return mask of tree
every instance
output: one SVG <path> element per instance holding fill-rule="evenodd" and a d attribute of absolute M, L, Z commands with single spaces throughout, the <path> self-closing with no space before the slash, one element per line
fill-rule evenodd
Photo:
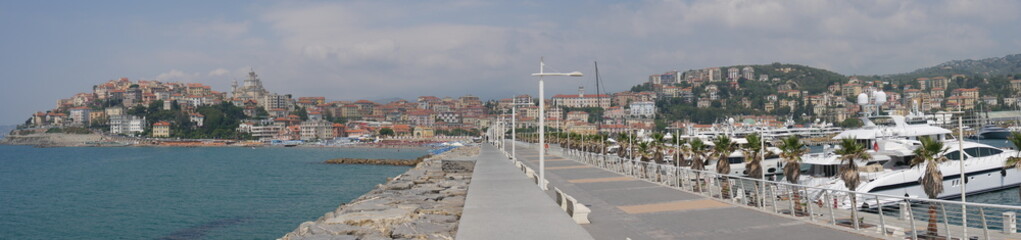
<path fill-rule="evenodd" d="M 922 186 L 925 193 L 931 199 L 936 199 L 943 191 L 943 176 L 938 165 L 948 160 L 942 154 L 945 150 L 942 142 L 934 140 L 927 136 L 918 138 L 922 145 L 913 151 L 916 157 L 912 159 L 910 163 L 911 167 L 925 165 L 925 170 L 923 176 L 919 181 Z M 929 219 L 927 229 L 927 235 L 932 238 L 938 237 L 937 207 L 935 203 L 929 203 Z"/>
<path fill-rule="evenodd" d="M 305 121 L 308 120 L 308 115 L 307 111 L 303 108 L 298 107 L 295 111 L 293 111 L 289 114 L 298 115 L 301 121 Z"/>
<path fill-rule="evenodd" d="M 141 105 L 136 105 L 136 106 L 129 108 L 127 112 L 129 115 L 140 116 L 145 116 L 146 114 L 146 107 L 145 107 Z"/>
<path fill-rule="evenodd" d="M 800 163 L 804 154 L 808 152 L 809 149 L 803 144 L 797 136 L 792 136 L 782 139 L 780 146 L 781 152 L 780 156 L 784 161 L 784 175 L 787 181 L 793 184 L 797 184 L 800 176 Z M 801 212 L 801 204 L 795 204 L 795 212 Z M 796 201 L 801 200 L 797 191 L 794 195 Z"/>
<path fill-rule="evenodd" d="M 379 131 L 379 135 L 384 136 L 393 136 L 395 131 L 390 128 L 381 128 Z"/>
<path fill-rule="evenodd" d="M 699 138 L 695 138 L 688 144 L 690 145 L 688 155 L 690 155 L 692 159 L 691 164 L 691 169 L 700 171 L 705 170 L 706 163 L 703 159 L 709 147 Z"/>
<path fill-rule="evenodd" d="M 751 178 L 758 179 L 763 179 L 762 154 L 764 150 L 762 147 L 762 139 L 759 134 L 755 133 L 747 136 L 746 138 L 748 143 L 741 151 L 743 152 L 746 169 L 746 175 Z M 756 195 L 754 201 L 757 205 L 759 202 Z M 754 185 L 758 186 L 759 182 Z"/>
<path fill-rule="evenodd" d="M 652 156 L 656 163 L 661 163 L 665 162 L 663 153 L 665 145 L 665 140 L 664 142 L 665 135 L 657 132 L 652 134 L 652 152 L 653 150 Z"/>
<path fill-rule="evenodd" d="M 855 192 L 860 183 L 860 177 L 856 161 L 866 161 L 871 159 L 871 155 L 866 152 L 866 148 L 854 138 L 846 138 L 841 140 L 840 147 L 842 147 L 834 152 L 840 156 L 841 164 L 839 171 L 841 180 L 844 182 L 845 187 L 851 192 Z M 857 214 L 856 207 L 857 209 L 856 194 L 851 193 L 850 197 L 852 205 L 852 221 L 855 228 L 858 228 Z"/>
<path fill-rule="evenodd" d="M 748 143 L 742 150 L 745 159 L 746 167 L 746 175 L 751 178 L 760 179 L 763 177 L 763 173 L 761 164 L 762 158 L 761 159 L 762 147 L 762 140 L 759 134 L 755 133 L 747 136 L 746 138 Z"/>
<path fill-rule="evenodd" d="M 256 118 L 262 119 L 266 119 L 269 115 L 269 114 L 265 109 L 261 107 L 257 107 L 255 110 L 255 114 Z"/>
<path fill-rule="evenodd" d="M 846 119 L 840 123 L 840 126 L 844 128 L 859 128 L 863 126 L 863 122 L 859 119 L 853 118 L 848 118 Z"/>
<path fill-rule="evenodd" d="M 1018 154 L 1016 156 L 1010 157 L 1006 160 L 1004 167 L 1005 168 L 1013 167 L 1015 169 L 1021 170 L 1021 132 L 1013 132 L 1009 138 L 1008 136 L 1008 141 L 1011 142 L 1015 150 L 1018 150 Z M 1018 187 L 1021 188 L 1021 186 Z M 1021 194 L 1021 192 L 1018 193 Z"/>
<path fill-rule="evenodd" d="M 714 142 L 715 146 L 713 152 L 717 159 L 716 169 L 717 173 L 721 174 L 723 178 L 721 194 L 723 198 L 729 198 L 729 184 L 727 175 L 731 170 L 729 160 L 729 155 L 735 151 L 736 147 L 729 137 L 725 136 L 719 136 Z"/>

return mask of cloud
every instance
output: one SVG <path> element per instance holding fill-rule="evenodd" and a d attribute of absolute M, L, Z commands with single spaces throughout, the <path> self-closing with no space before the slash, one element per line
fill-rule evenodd
<path fill-rule="evenodd" d="M 230 39 L 235 39 L 249 33 L 251 26 L 251 22 L 249 21 L 230 22 L 222 20 L 211 20 L 209 21 L 200 21 L 184 23 L 177 27 L 177 31 L 172 34 L 183 34 L 190 37 L 201 38 Z"/>
<path fill-rule="evenodd" d="M 218 68 L 211 71 L 206 75 L 209 76 L 224 76 L 230 74 L 230 70 L 229 70 L 222 68 Z"/>
<path fill-rule="evenodd" d="M 528 74 L 535 71 L 537 58 L 545 56 L 553 71 L 583 71 L 590 77 L 546 82 L 548 93 L 572 92 L 581 84 L 593 90 L 591 62 L 598 60 L 611 90 L 620 91 L 645 80 L 649 74 L 714 66 L 784 62 L 812 65 L 847 74 L 878 74 L 903 72 L 953 59 L 1001 56 L 1021 46 L 1016 40 L 1021 29 L 1011 24 L 1017 17 L 1009 12 L 1021 10 L 1014 2 L 906 1 L 757 1 L 737 0 L 715 1 L 647 1 L 610 3 L 597 2 L 555 3 L 500 3 L 469 1 L 413 2 L 318 2 L 282 3 L 258 9 L 258 18 L 241 21 L 208 20 L 185 25 L 189 36 L 201 38 L 220 46 L 234 47 L 222 52 L 187 49 L 160 52 L 155 59 L 193 64 L 189 69 L 203 69 L 207 66 L 253 65 L 271 91 L 349 99 L 398 96 L 475 94 L 494 97 L 538 90 Z M 229 68 L 212 70 L 204 77 L 244 78 L 248 68 L 228 72 Z M 575 12 L 541 12 L 545 9 L 580 9 Z M 480 21 L 476 19 L 500 19 L 496 21 Z"/>
<path fill-rule="evenodd" d="M 726 1 L 649 1 L 623 3 L 609 8 L 608 14 L 580 21 L 585 32 L 598 34 L 594 39 L 613 39 L 598 35 L 600 31 L 623 36 L 623 41 L 598 43 L 605 46 L 629 42 L 638 43 L 629 47 L 629 51 L 658 60 L 675 60 L 674 64 L 698 66 L 747 64 L 779 61 L 829 66 L 842 73 L 890 73 L 911 71 L 915 68 L 959 58 L 998 56 L 1011 53 L 1003 50 L 1018 47 L 993 34 L 998 31 L 1021 31 L 1018 26 L 1009 24 L 1017 15 L 1008 12 L 1021 10 L 1015 2 L 945 1 L 816 1 L 802 0 L 780 1 L 757 1 L 730 0 Z M 664 55 L 672 52 L 685 52 L 672 59 Z"/>
<path fill-rule="evenodd" d="M 168 72 L 161 73 L 152 79 L 163 82 L 190 82 L 196 80 L 202 74 L 196 73 L 187 73 L 183 71 L 175 69 L 173 69 Z"/>

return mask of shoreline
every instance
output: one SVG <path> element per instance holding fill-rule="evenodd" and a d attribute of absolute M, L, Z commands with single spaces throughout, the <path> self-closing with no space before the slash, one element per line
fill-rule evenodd
<path fill-rule="evenodd" d="M 455 237 L 474 167 L 474 161 L 466 161 L 450 160 L 472 158 L 480 154 L 480 146 L 464 146 L 436 155 L 428 156 L 414 167 L 349 202 L 341 204 L 336 210 L 326 213 L 314 221 L 303 222 L 294 230 L 282 236 L 280 240 L 313 239 L 451 239 Z"/>
<path fill-rule="evenodd" d="M 426 141 L 418 139 L 414 140 L 394 139 L 385 139 L 380 142 L 353 143 L 332 145 L 302 144 L 294 146 L 275 145 L 254 141 L 232 140 L 195 139 L 174 140 L 170 141 L 161 139 L 143 139 L 120 136 L 115 136 L 99 134 L 77 134 L 55 133 L 36 133 L 27 135 L 7 135 L 0 139 L 0 145 L 15 145 L 41 147 L 251 147 L 255 148 L 268 147 L 324 148 L 354 148 L 377 149 L 409 149 L 422 150 L 435 149 L 424 145 L 445 142 L 438 139 Z"/>

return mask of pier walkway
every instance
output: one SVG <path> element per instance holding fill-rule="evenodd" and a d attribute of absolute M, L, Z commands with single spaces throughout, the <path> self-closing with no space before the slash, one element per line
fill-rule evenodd
<path fill-rule="evenodd" d="M 502 153 L 490 144 L 483 144 L 480 154 L 477 160 L 467 194 L 463 212 L 460 220 L 456 238 L 469 240 L 480 239 L 566 239 L 594 239 L 581 225 L 576 224 L 566 213 L 533 182 L 528 178 Z"/>
<path fill-rule="evenodd" d="M 649 239 L 825 239 L 829 240 L 852 239 L 869 239 L 873 237 L 840 230 L 779 215 L 759 211 L 715 200 L 662 185 L 636 179 L 552 154 L 547 150 L 545 174 L 549 182 L 548 201 L 553 205 L 555 197 L 552 190 L 555 186 L 592 210 L 588 217 L 592 224 L 580 225 L 596 239 L 632 240 Z M 539 171 L 538 152 L 534 144 L 525 144 L 520 142 L 516 145 L 518 159 L 535 170 Z M 519 175 L 525 176 L 508 161 L 502 160 L 504 166 Z M 559 239 L 552 236 L 518 238 L 523 239 Z M 471 191 L 477 187 L 474 178 L 468 197 L 471 202 Z M 476 167 L 475 178 L 483 173 Z M 502 212 L 509 215 L 523 214 L 515 212 Z M 462 226 L 466 225 L 468 218 L 462 218 Z M 528 182 L 535 190 L 539 190 L 532 182 Z M 563 211 L 557 208 L 549 211 Z M 499 159 L 507 159 L 500 154 Z M 464 211 L 468 214 L 468 205 Z M 511 144 L 507 142 L 508 151 Z"/>

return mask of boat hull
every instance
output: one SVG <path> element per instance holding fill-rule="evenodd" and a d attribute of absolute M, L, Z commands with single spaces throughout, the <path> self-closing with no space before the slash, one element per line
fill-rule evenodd
<path fill-rule="evenodd" d="M 968 195 L 1004 189 L 1014 187 L 1021 185 L 1021 172 L 1016 169 L 989 169 L 989 170 L 974 172 L 966 175 L 967 180 L 964 184 Z M 904 196 L 922 198 L 927 198 L 922 185 L 916 181 L 890 186 L 879 186 L 867 192 L 871 193 L 896 196 Z M 961 193 L 960 179 L 959 175 L 946 175 L 943 182 L 944 191 L 937 197 L 941 199 L 956 198 L 960 197 Z"/>

